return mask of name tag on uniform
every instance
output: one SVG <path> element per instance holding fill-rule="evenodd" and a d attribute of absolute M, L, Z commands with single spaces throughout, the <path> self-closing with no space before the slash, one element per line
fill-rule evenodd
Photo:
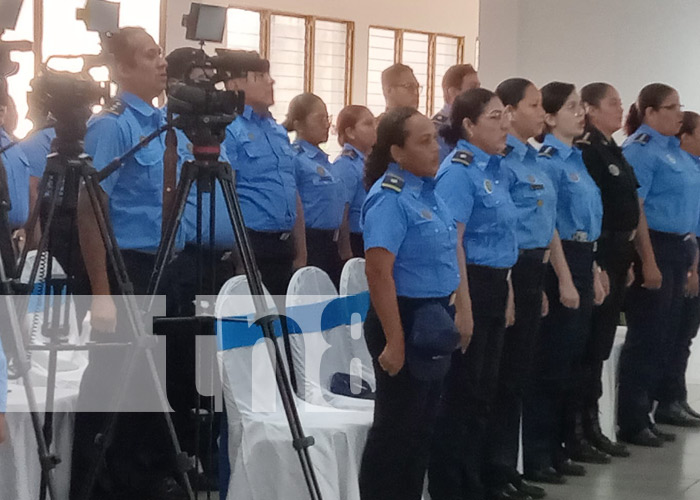
<path fill-rule="evenodd" d="M 540 190 L 544 189 L 544 185 L 542 184 L 536 184 L 532 183 L 534 184 L 530 184 L 530 188 L 533 190 Z"/>

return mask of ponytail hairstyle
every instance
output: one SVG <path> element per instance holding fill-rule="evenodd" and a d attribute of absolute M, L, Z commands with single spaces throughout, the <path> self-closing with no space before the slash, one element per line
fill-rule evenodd
<path fill-rule="evenodd" d="M 416 109 L 408 107 L 398 107 L 384 113 L 378 125 L 377 132 L 377 142 L 372 151 L 365 161 L 364 176 L 364 184 L 367 190 L 385 173 L 390 163 L 394 161 L 391 155 L 391 146 L 396 145 L 403 148 L 407 137 L 406 122 L 415 115 L 420 114 Z"/>
<path fill-rule="evenodd" d="M 523 78 L 510 78 L 500 83 L 495 91 L 496 94 L 505 106 L 511 105 L 513 108 L 517 107 L 520 102 L 524 98 L 527 87 L 535 85 L 530 81 Z"/>
<path fill-rule="evenodd" d="M 568 83 L 554 81 L 547 84 L 541 89 L 542 99 L 542 105 L 546 113 L 554 115 L 561 110 L 569 97 L 576 89 L 575 85 Z M 546 123 L 542 134 L 535 139 L 539 142 L 543 142 L 546 135 L 551 132 L 551 128 Z"/>
<path fill-rule="evenodd" d="M 635 103 L 631 104 L 624 126 L 626 134 L 630 136 L 642 125 L 645 115 L 646 109 L 650 107 L 657 111 L 665 99 L 676 90 L 671 87 L 662 83 L 653 83 L 646 86 L 641 90 Z"/>
<path fill-rule="evenodd" d="M 687 134 L 692 135 L 700 124 L 700 116 L 698 113 L 691 111 L 685 111 L 683 114 L 683 119 L 680 131 L 678 133 L 676 137 L 681 140 L 682 135 Z"/>
<path fill-rule="evenodd" d="M 474 124 L 480 118 L 489 102 L 497 95 L 493 92 L 483 88 L 477 88 L 468 90 L 457 96 L 451 108 L 450 119 L 449 123 L 444 126 L 440 129 L 440 134 L 445 140 L 450 147 L 454 148 L 460 139 L 466 139 L 463 123 L 464 119 L 469 118 Z"/>
<path fill-rule="evenodd" d="M 294 125 L 295 121 L 304 121 L 309 116 L 314 105 L 318 102 L 323 103 L 322 99 L 313 93 L 303 93 L 294 97 L 290 102 L 286 119 L 282 124 L 285 129 L 289 132 L 295 132 L 296 130 Z"/>
<path fill-rule="evenodd" d="M 345 135 L 345 131 L 349 128 L 354 128 L 366 112 L 371 113 L 367 107 L 359 105 L 348 105 L 342 109 L 338 115 L 336 125 L 338 136 L 338 141 L 341 148 L 347 141 Z"/>
<path fill-rule="evenodd" d="M 604 82 L 596 82 L 585 85 L 581 90 L 581 100 L 590 106 L 598 108 L 602 100 L 603 100 L 609 89 L 613 86 Z M 586 128 L 590 128 L 590 119 L 587 112 L 585 115 L 585 124 Z"/>

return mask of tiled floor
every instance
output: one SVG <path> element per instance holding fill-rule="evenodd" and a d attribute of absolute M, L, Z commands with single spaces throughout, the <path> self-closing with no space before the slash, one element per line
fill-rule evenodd
<path fill-rule="evenodd" d="M 608 500 L 700 500 L 700 429 L 690 430 L 675 428 L 666 428 L 678 434 L 678 442 L 666 444 L 662 449 L 651 449 L 631 447 L 632 456 L 625 459 L 615 459 L 612 464 L 604 466 L 588 465 L 588 476 L 581 478 L 571 478 L 566 486 L 549 486 L 547 500 L 578 500 L 585 499 Z M 693 408 L 700 408 L 700 385 L 692 386 L 689 399 Z"/>
<path fill-rule="evenodd" d="M 666 444 L 662 449 L 631 448 L 632 456 L 625 459 L 615 459 L 612 464 L 604 466 L 588 465 L 588 476 L 581 478 L 571 478 L 565 486 L 547 486 L 548 500 L 700 500 L 700 430 L 687 430 L 675 428 L 667 428 L 678 433 L 678 442 Z M 693 407 L 700 410 L 700 385 L 690 386 L 690 400 Z M 213 495 L 213 500 L 218 500 L 218 495 Z M 203 494 L 199 498 L 207 498 Z"/>

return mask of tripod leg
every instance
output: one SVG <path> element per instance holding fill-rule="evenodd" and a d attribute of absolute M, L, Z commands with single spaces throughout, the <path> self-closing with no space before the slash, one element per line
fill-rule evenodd
<path fill-rule="evenodd" d="M 294 445 L 297 452 L 310 496 L 314 500 L 321 499 L 320 489 L 310 457 L 308 448 L 313 444 L 313 438 L 305 436 L 294 400 L 293 392 L 282 361 L 272 325 L 273 317 L 269 316 L 259 319 L 264 334 L 267 339 L 268 352 L 273 363 L 276 367 L 275 376 L 287 419 L 289 423 Z M 243 262 L 256 309 L 258 315 L 267 309 L 264 297 L 264 290 L 259 272 L 256 265 L 254 255 L 251 249 L 241 213 L 238 197 L 234 187 L 230 172 L 230 165 L 227 170 L 222 169 L 219 179 L 221 184 L 229 214 Z"/>

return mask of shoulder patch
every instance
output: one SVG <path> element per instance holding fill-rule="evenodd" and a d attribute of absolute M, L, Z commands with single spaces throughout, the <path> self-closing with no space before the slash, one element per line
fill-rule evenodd
<path fill-rule="evenodd" d="M 590 138 L 590 132 L 586 132 L 583 136 L 575 141 L 576 146 L 584 146 L 591 145 Z"/>
<path fill-rule="evenodd" d="M 473 160 L 474 156 L 470 151 L 463 150 L 459 150 L 455 152 L 455 153 L 452 159 L 452 163 L 460 163 L 466 166 L 469 166 Z"/>
<path fill-rule="evenodd" d="M 103 112 L 113 114 L 118 116 L 123 113 L 127 106 L 125 102 L 118 98 L 113 100 L 111 104 L 103 109 Z"/>
<path fill-rule="evenodd" d="M 400 176 L 396 174 L 392 173 L 387 173 L 385 176 L 381 185 L 382 188 L 392 190 L 396 192 L 401 192 L 405 183 L 404 179 Z"/>
<path fill-rule="evenodd" d="M 341 156 L 347 157 L 353 160 L 357 158 L 358 156 L 357 152 L 351 149 L 344 149 L 341 154 Z"/>
<path fill-rule="evenodd" d="M 638 143 L 644 145 L 645 145 L 651 140 L 651 136 L 649 134 L 645 133 L 641 133 L 633 139 L 633 143 Z"/>
<path fill-rule="evenodd" d="M 539 151 L 539 152 L 538 156 L 541 157 L 552 158 L 553 154 L 556 152 L 556 148 L 552 146 L 543 146 Z"/>
<path fill-rule="evenodd" d="M 447 116 L 444 115 L 440 113 L 439 113 L 434 116 L 433 115 L 432 121 L 439 124 L 443 124 L 447 122 L 448 120 Z"/>
<path fill-rule="evenodd" d="M 506 145 L 504 149 L 501 153 L 501 156 L 505 157 L 512 152 L 514 148 L 510 145 Z"/>

